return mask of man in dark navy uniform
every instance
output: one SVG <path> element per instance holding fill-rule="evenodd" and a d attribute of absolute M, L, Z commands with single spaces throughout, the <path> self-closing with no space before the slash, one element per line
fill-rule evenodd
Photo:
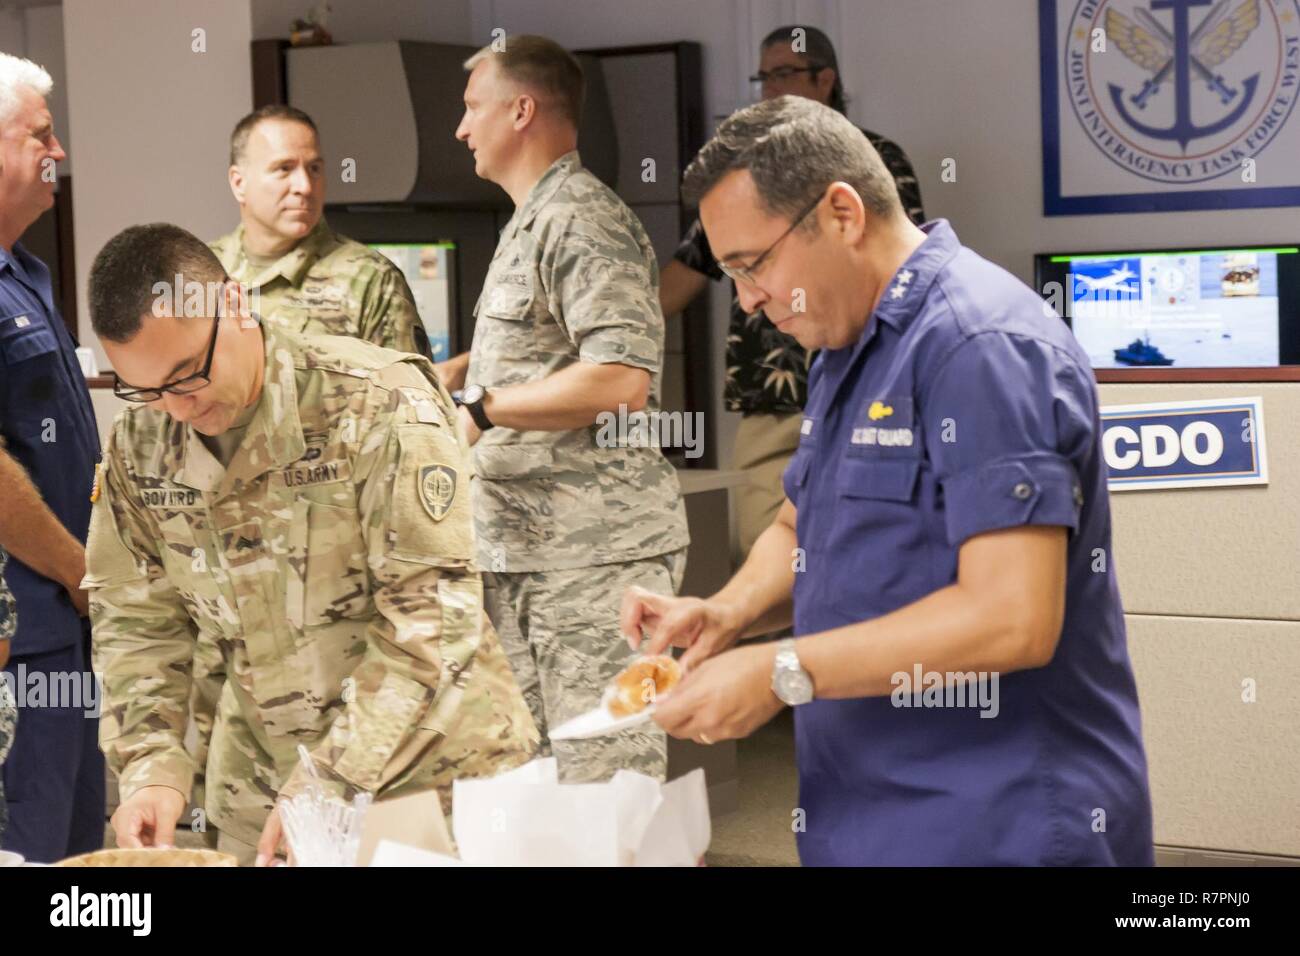
<path fill-rule="evenodd" d="M 17 630 L 5 670 L 18 698 L 19 718 L 13 745 L 2 771 L 10 818 L 2 846 L 40 863 L 100 848 L 105 826 L 105 770 L 98 744 L 98 692 L 90 676 L 87 598 L 81 587 L 95 467 L 99 458 L 98 436 L 90 398 L 75 352 L 75 346 L 53 301 L 49 271 L 16 240 L 53 202 L 56 163 L 65 158 L 44 99 L 53 85 L 47 72 L 29 61 L 0 53 L 0 490 L 0 546 L 12 556 L 4 573 L 17 602 Z"/>
<path fill-rule="evenodd" d="M 812 367 L 797 451 L 784 475 L 786 501 L 733 580 L 709 600 L 628 593 L 622 627 L 635 643 L 645 628 L 652 653 L 672 642 L 687 647 L 682 683 L 656 707 L 654 717 L 669 733 L 704 743 L 745 736 L 788 705 L 794 708 L 800 791 L 796 832 L 801 861 L 815 865 L 1152 865 L 1154 856 L 1147 768 L 1114 562 L 1097 395 L 1089 358 L 1067 328 L 1028 287 L 962 245 L 945 219 L 918 228 L 906 218 L 881 158 L 842 115 L 805 99 L 784 96 L 729 117 L 685 174 L 685 192 L 699 204 L 708 239 L 748 311 L 761 307 L 775 325 L 820 354 Z M 794 639 L 729 649 L 738 639 L 792 623 Z"/>

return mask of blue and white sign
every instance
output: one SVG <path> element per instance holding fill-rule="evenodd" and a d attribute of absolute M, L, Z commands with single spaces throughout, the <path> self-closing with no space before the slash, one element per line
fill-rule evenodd
<path fill-rule="evenodd" d="M 1268 484 L 1262 396 L 1208 401 L 1186 401 L 1101 407 L 1103 450 L 1108 470 L 1108 484 L 1111 491 L 1208 487 L 1212 486 Z"/>
<path fill-rule="evenodd" d="M 1300 92 L 1300 0 L 1039 0 L 1045 215 L 1288 206 L 1300 203 L 1300 116 L 1293 115 Z"/>

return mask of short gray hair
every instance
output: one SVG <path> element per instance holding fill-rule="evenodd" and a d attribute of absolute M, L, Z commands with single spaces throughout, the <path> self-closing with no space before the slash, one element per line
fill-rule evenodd
<path fill-rule="evenodd" d="M 49 73 L 42 67 L 29 60 L 0 52 L 0 122 L 8 122 L 18 110 L 20 89 L 29 88 L 42 97 L 48 96 L 53 86 L 53 81 Z"/>
<path fill-rule="evenodd" d="M 685 202 L 694 207 L 731 170 L 747 170 L 751 175 L 766 214 L 794 218 L 833 183 L 841 180 L 854 188 L 869 211 L 884 220 L 903 213 L 894 179 L 862 131 L 834 109 L 803 97 L 786 95 L 741 109 L 727 118 L 685 171 L 682 190 Z"/>
<path fill-rule="evenodd" d="M 530 91 L 542 94 L 557 106 L 560 113 L 577 129 L 581 124 L 585 87 L 583 69 L 577 59 L 560 45 L 547 37 L 527 34 L 507 37 L 503 49 L 499 51 L 492 45 L 483 47 L 463 63 L 465 71 L 472 71 L 481 61 L 493 58 L 502 76 Z"/>

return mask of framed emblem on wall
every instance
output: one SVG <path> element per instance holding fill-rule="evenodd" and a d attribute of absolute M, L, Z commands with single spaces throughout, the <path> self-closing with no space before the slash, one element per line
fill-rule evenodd
<path fill-rule="evenodd" d="M 1050 215 L 1199 210 L 1300 205 L 1300 118 L 1294 109 L 1300 94 L 1300 0 L 1039 0 L 1044 184 L 1044 213 Z"/>

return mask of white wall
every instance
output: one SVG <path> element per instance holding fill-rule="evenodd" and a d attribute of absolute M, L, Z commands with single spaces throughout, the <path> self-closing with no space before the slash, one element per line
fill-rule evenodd
<path fill-rule="evenodd" d="M 1043 217 L 1037 5 L 1023 0 L 981 0 L 977 3 L 942 0 L 842 0 L 838 28 L 831 33 L 840 53 L 853 120 L 900 143 L 915 163 L 928 216 L 950 218 L 963 242 L 1030 283 L 1034 252 L 1135 247 L 1153 248 L 1168 244 L 1294 242 L 1298 233 L 1296 208 L 1060 217 Z M 957 182 L 940 182 L 941 163 L 946 156 L 957 160 Z"/>
<path fill-rule="evenodd" d="M 92 260 L 105 241 L 128 225 L 156 221 L 173 222 L 206 239 L 231 229 L 238 216 L 226 182 L 229 131 L 252 106 L 249 44 L 252 36 L 248 0 L 112 0 L 66 0 L 63 6 L 69 122 L 76 131 L 76 149 L 86 157 L 77 167 L 75 229 L 80 329 L 96 350 L 102 369 L 108 367 L 97 339 L 92 337 L 84 292 Z M 192 52 L 192 30 L 206 30 L 206 52 Z"/>
<path fill-rule="evenodd" d="M 471 21 L 469 0 L 330 0 L 331 11 L 326 25 L 336 44 L 395 40 L 465 43 L 470 42 Z M 252 26 L 254 39 L 288 37 L 292 20 L 305 17 L 320 0 L 252 0 Z"/>

